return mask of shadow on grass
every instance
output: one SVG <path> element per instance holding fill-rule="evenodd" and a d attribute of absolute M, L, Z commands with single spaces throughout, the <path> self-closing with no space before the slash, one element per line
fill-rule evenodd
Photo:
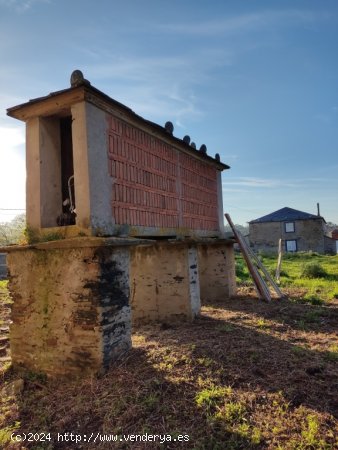
<path fill-rule="evenodd" d="M 233 311 L 256 314 L 266 319 L 273 320 L 280 324 L 285 324 L 297 330 L 334 333 L 337 331 L 338 319 L 338 308 L 329 304 L 317 305 L 313 305 L 307 302 L 293 301 L 287 299 L 279 300 L 274 299 L 268 304 L 256 298 L 250 298 L 243 296 L 238 296 L 224 302 L 218 302 L 210 304 L 209 306 L 221 307 Z"/>
<path fill-rule="evenodd" d="M 199 319 L 195 325 L 189 329 L 189 334 L 178 333 L 177 344 L 182 345 L 189 343 L 195 346 L 193 355 L 196 360 L 211 359 L 219 371 L 221 383 L 245 390 L 248 386 L 260 388 L 267 392 L 283 392 L 284 396 L 291 406 L 296 407 L 303 405 L 317 411 L 328 413 L 336 417 L 338 413 L 336 399 L 338 372 L 336 362 L 327 358 L 326 352 L 320 352 L 307 349 L 301 345 L 292 344 L 288 342 L 237 324 L 204 316 Z M 167 341 L 166 335 L 156 336 L 160 345 L 174 345 Z"/>
<path fill-rule="evenodd" d="M 216 404 L 208 405 L 208 408 L 198 407 L 196 400 L 197 389 L 186 379 L 169 380 L 170 367 L 156 368 L 148 351 L 137 348 L 131 351 L 125 361 L 115 365 L 102 377 L 64 383 L 49 381 L 31 375 L 25 379 L 25 389 L 18 401 L 21 432 L 50 432 L 54 443 L 28 444 L 28 449 L 138 449 L 154 449 L 163 448 L 167 449 L 188 448 L 199 450 L 230 449 L 250 449 L 261 448 L 263 440 L 256 443 L 242 432 L 231 431 L 226 422 L 215 418 Z M 92 435 L 94 439 L 99 431 L 102 435 L 118 435 L 119 442 L 102 442 L 99 436 L 95 443 L 64 441 L 66 432 L 88 438 Z M 160 435 L 156 442 L 124 441 L 124 435 L 145 434 Z"/>

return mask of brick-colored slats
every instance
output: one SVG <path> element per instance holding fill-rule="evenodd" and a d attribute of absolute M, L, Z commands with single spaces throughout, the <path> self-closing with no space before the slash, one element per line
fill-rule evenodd
<path fill-rule="evenodd" d="M 117 224 L 126 224 L 150 227 L 163 227 L 176 228 L 180 226 L 192 229 L 205 230 L 218 230 L 217 199 L 217 173 L 216 169 L 189 155 L 181 153 L 163 141 L 116 118 L 111 116 L 108 154 L 110 162 L 110 173 L 113 178 L 113 213 Z"/>

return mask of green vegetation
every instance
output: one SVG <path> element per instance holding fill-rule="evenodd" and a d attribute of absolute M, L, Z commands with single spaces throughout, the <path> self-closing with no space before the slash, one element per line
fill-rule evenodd
<path fill-rule="evenodd" d="M 24 234 L 26 241 L 25 243 L 31 244 L 35 244 L 39 243 L 52 241 L 61 240 L 65 238 L 64 231 L 59 231 L 41 232 L 38 230 L 28 227 L 25 228 Z"/>
<path fill-rule="evenodd" d="M 225 396 L 231 395 L 232 391 L 231 387 L 217 387 L 213 385 L 199 392 L 195 397 L 196 403 L 199 407 L 206 407 L 209 409 L 212 407 L 216 407 L 218 401 L 223 400 Z"/>
<path fill-rule="evenodd" d="M 280 285 L 282 289 L 288 292 L 290 298 L 294 298 L 305 303 L 309 303 L 313 305 L 320 305 L 331 301 L 338 298 L 338 255 L 333 256 L 329 255 L 321 255 L 311 252 L 305 253 L 285 254 L 283 255 Z M 252 285 L 253 283 L 241 254 L 236 254 L 236 271 L 237 281 L 242 285 Z M 275 274 L 277 262 L 277 257 L 261 254 L 260 259 L 271 275 Z"/>
<path fill-rule="evenodd" d="M 301 273 L 301 277 L 304 278 L 308 278 L 312 279 L 319 278 L 325 278 L 329 275 L 328 274 L 324 269 L 320 263 L 316 262 L 308 262 L 303 265 Z"/>
<path fill-rule="evenodd" d="M 26 225 L 26 218 L 25 214 L 21 214 L 17 216 L 11 221 L 9 222 L 0 223 L 0 246 L 5 246 L 17 244 L 18 245 L 34 244 L 42 242 L 46 242 L 64 239 L 65 238 L 65 234 L 64 230 L 60 230 L 44 231 L 42 234 L 40 231 L 27 226 Z"/>
<path fill-rule="evenodd" d="M 5 304 L 6 305 L 8 305 L 13 302 L 12 301 L 9 295 L 8 288 L 8 280 L 0 280 L 0 308 L 3 308 Z"/>
<path fill-rule="evenodd" d="M 17 216 L 10 222 L 4 222 L 0 223 L 0 246 L 5 246 L 20 243 L 24 238 L 24 232 L 26 224 L 26 218 L 25 214 L 21 214 Z"/>

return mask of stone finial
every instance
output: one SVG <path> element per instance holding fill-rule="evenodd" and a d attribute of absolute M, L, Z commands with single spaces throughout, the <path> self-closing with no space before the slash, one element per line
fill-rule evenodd
<path fill-rule="evenodd" d="M 174 126 L 172 122 L 168 121 L 165 123 L 165 127 L 164 127 L 166 131 L 170 134 L 173 134 L 174 128 Z"/>
<path fill-rule="evenodd" d="M 215 155 L 215 157 L 216 161 L 220 162 L 220 156 L 217 152 Z"/>
<path fill-rule="evenodd" d="M 194 149 L 196 149 L 196 144 L 193 142 L 191 142 L 190 146 Z"/>
<path fill-rule="evenodd" d="M 75 87 L 79 86 L 83 84 L 90 84 L 90 82 L 84 78 L 84 76 L 81 70 L 74 70 L 71 75 L 70 81 L 71 87 Z"/>
<path fill-rule="evenodd" d="M 207 154 L 207 148 L 205 144 L 202 144 L 200 148 L 200 152 L 204 154 Z"/>
<path fill-rule="evenodd" d="M 190 144 L 190 136 L 189 135 L 185 135 L 183 138 L 183 140 L 186 144 Z"/>

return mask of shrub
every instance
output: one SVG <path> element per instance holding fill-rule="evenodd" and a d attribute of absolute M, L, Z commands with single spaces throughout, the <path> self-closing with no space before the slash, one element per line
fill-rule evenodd
<path fill-rule="evenodd" d="M 245 261 L 239 261 L 237 260 L 235 265 L 235 269 L 237 277 L 241 280 L 246 280 L 249 278 L 249 274 L 244 262 Z"/>
<path fill-rule="evenodd" d="M 302 271 L 301 273 L 301 277 L 306 278 L 324 278 L 328 275 L 324 268 L 318 263 L 314 262 L 310 262 L 303 265 Z"/>
<path fill-rule="evenodd" d="M 322 305 L 324 304 L 324 300 L 318 296 L 314 294 L 309 293 L 305 295 L 304 298 L 305 301 L 312 304 L 313 305 Z"/>

